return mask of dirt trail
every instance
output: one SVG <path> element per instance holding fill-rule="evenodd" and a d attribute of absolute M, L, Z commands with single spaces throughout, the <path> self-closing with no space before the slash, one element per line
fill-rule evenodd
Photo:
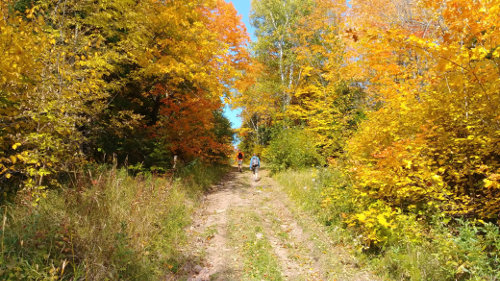
<path fill-rule="evenodd" d="M 343 249 L 331 243 L 323 227 L 308 215 L 298 210 L 276 183 L 263 170 L 260 180 L 254 182 L 250 176 L 250 172 L 239 173 L 235 171 L 229 174 L 226 180 L 214 188 L 214 191 L 205 197 L 202 206 L 195 216 L 193 224 L 189 230 L 190 236 L 188 255 L 197 260 L 186 268 L 186 276 L 180 280 L 294 280 L 376 280 L 369 273 L 360 269 L 355 260 Z"/>

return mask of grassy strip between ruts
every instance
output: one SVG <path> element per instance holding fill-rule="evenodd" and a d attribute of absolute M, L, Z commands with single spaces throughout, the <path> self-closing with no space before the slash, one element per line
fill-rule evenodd
<path fill-rule="evenodd" d="M 238 249 L 241 249 L 241 254 L 243 258 L 243 280 L 284 280 L 281 272 L 279 263 L 277 258 L 274 254 L 270 242 L 266 239 L 262 225 L 262 218 L 254 212 L 246 210 L 232 210 L 230 214 L 230 219 L 228 228 L 231 241 Z"/>
<path fill-rule="evenodd" d="M 93 177 L 82 179 L 78 187 L 52 191 L 35 207 L 25 204 L 9 204 L 2 206 L 2 210 L 0 272 L 0 279 L 5 280 L 162 280 L 168 271 L 175 271 L 183 263 L 182 256 L 178 251 L 185 241 L 184 227 L 190 223 L 191 212 L 197 204 L 204 189 L 219 180 L 228 170 L 224 167 L 208 167 L 194 163 L 178 173 L 182 176 L 173 179 L 153 176 L 148 173 L 133 177 L 124 169 L 119 170 L 103 168 L 94 170 Z"/>
<path fill-rule="evenodd" d="M 398 227 L 393 230 L 388 230 L 389 242 L 376 252 L 366 251 L 362 243 L 362 233 L 356 227 L 348 227 L 343 218 L 354 213 L 364 206 L 356 206 L 355 202 L 351 197 L 351 184 L 340 171 L 328 169 L 311 169 L 297 171 L 291 170 L 279 173 L 274 176 L 299 207 L 316 215 L 320 222 L 328 227 L 332 232 L 331 238 L 334 243 L 354 248 L 362 260 L 367 263 L 381 276 L 389 280 L 500 280 L 500 271 L 499 266 L 500 235 L 499 228 L 491 223 L 482 225 L 460 220 L 452 221 L 437 215 L 426 222 L 412 219 L 411 215 L 401 215 L 398 222 Z M 333 192 L 337 197 L 330 197 Z"/>

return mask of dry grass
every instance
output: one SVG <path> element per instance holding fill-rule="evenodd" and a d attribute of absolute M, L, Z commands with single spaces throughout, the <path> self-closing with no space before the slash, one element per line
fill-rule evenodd
<path fill-rule="evenodd" d="M 154 177 L 149 174 L 133 177 L 129 176 L 126 170 L 104 170 L 87 180 L 86 186 L 49 192 L 47 198 L 43 199 L 37 207 L 27 205 L 11 204 L 2 207 L 6 214 L 5 225 L 2 229 L 2 254 L 0 258 L 0 279 L 21 280 L 158 280 L 163 278 L 168 271 L 175 271 L 183 261 L 179 249 L 185 241 L 184 227 L 190 223 L 190 215 L 203 188 L 219 179 L 225 171 L 221 168 L 211 169 L 199 165 L 191 168 L 190 177 L 177 179 Z"/>

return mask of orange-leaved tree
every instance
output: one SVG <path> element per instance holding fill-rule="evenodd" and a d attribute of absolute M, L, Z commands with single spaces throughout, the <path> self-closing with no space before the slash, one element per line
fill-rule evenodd
<path fill-rule="evenodd" d="M 230 95 L 230 90 L 242 74 L 248 63 L 248 55 L 246 49 L 248 37 L 240 18 L 232 5 L 221 0 L 201 2 L 197 1 L 172 3 L 166 7 L 159 2 L 150 13 L 158 15 L 153 17 L 150 28 L 155 32 L 162 34 L 168 26 L 168 35 L 161 38 L 149 54 L 150 58 L 145 70 L 155 76 L 156 81 L 150 91 L 144 94 L 152 97 L 155 102 L 154 108 L 156 116 L 150 126 L 151 132 L 164 141 L 172 152 L 190 159 L 199 157 L 203 160 L 223 160 L 230 151 L 231 135 L 217 136 L 215 128 L 218 113 L 222 108 L 222 98 Z M 178 21 L 184 24 L 177 25 Z"/>

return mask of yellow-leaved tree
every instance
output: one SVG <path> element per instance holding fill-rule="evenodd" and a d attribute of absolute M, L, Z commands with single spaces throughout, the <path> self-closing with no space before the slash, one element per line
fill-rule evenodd
<path fill-rule="evenodd" d="M 69 173 L 75 171 L 84 158 L 81 146 L 84 137 L 80 127 L 84 126 L 91 116 L 96 115 L 103 107 L 102 100 L 107 96 L 103 89 L 102 71 L 97 67 L 88 66 L 96 59 L 96 54 L 83 53 L 82 49 L 88 42 L 82 43 L 78 36 L 86 38 L 73 30 L 56 30 L 54 26 L 48 25 L 44 16 L 50 10 L 48 5 L 33 6 L 22 13 L 9 13 L 8 3 L 2 2 L 2 17 L 0 21 L 1 48 L 4 55 L 0 67 L 0 95 L 2 123 L 1 137 L 0 172 L 4 193 L 22 186 L 26 194 L 39 194 L 47 185 L 57 185 L 57 174 L 63 172 Z M 58 20 L 58 15 L 49 13 L 56 24 L 64 24 Z"/>
<path fill-rule="evenodd" d="M 500 81 L 499 56 L 500 32 L 498 24 L 500 17 L 498 1 L 448 1 L 444 3 L 436 1 L 352 1 L 351 22 L 356 28 L 354 32 L 359 41 L 350 43 L 360 58 L 354 63 L 361 65 L 367 80 L 366 89 L 374 105 L 374 109 L 349 144 L 348 149 L 356 181 L 357 197 L 368 202 L 383 202 L 394 209 L 415 211 L 420 210 L 437 209 L 453 216 L 465 216 L 496 220 L 500 211 L 500 190 L 499 186 L 500 158 Z M 357 216 L 353 220 L 363 223 Z M 365 16 L 369 10 L 370 17 Z"/>

